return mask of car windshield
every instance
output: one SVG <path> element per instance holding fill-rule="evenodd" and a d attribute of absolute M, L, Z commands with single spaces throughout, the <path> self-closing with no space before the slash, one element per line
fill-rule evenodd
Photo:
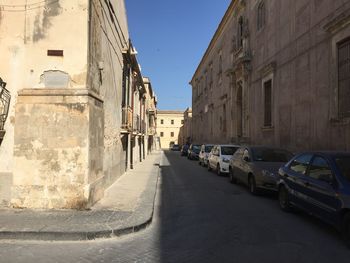
<path fill-rule="evenodd" d="M 286 162 L 290 160 L 293 156 L 290 152 L 284 150 L 267 148 L 256 148 L 252 149 L 253 156 L 253 160 L 255 161 L 264 162 Z"/>
<path fill-rule="evenodd" d="M 340 157 L 336 157 L 335 160 L 338 167 L 342 175 L 350 181 L 350 156 L 342 156 Z"/>
<path fill-rule="evenodd" d="M 210 152 L 213 147 L 214 146 L 205 146 L 205 152 L 208 153 Z"/>
<path fill-rule="evenodd" d="M 238 148 L 239 147 L 227 146 L 222 146 L 221 149 L 221 154 L 224 155 L 233 155 L 236 151 Z"/>
<path fill-rule="evenodd" d="M 193 145 L 192 147 L 192 151 L 196 153 L 199 153 L 200 151 L 201 146 L 199 145 Z"/>

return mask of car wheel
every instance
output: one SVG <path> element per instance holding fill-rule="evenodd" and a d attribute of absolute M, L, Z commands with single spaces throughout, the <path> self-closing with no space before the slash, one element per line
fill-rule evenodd
<path fill-rule="evenodd" d="M 232 168 L 230 166 L 229 171 L 230 169 L 229 174 L 229 179 L 230 183 L 235 184 L 237 184 L 237 180 L 234 176 L 234 172 Z"/>
<path fill-rule="evenodd" d="M 220 166 L 221 165 L 217 164 L 216 171 L 217 175 L 219 176 L 223 175 L 222 174 L 220 170 Z"/>
<path fill-rule="evenodd" d="M 257 190 L 256 183 L 255 179 L 253 175 L 250 175 L 248 178 L 248 184 L 249 190 L 251 194 L 255 195 L 257 194 Z"/>
<path fill-rule="evenodd" d="M 348 248 L 350 248 L 350 212 L 348 212 L 343 218 L 342 226 L 341 231 L 343 238 Z"/>
<path fill-rule="evenodd" d="M 279 188 L 278 197 L 280 207 L 283 211 L 290 212 L 291 210 L 291 206 L 289 200 L 288 193 L 287 189 L 283 186 L 282 186 Z"/>

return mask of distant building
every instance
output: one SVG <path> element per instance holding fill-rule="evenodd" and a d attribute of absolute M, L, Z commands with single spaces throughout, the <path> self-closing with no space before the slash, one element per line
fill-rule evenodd
<path fill-rule="evenodd" d="M 177 144 L 179 143 L 178 139 L 180 128 L 184 123 L 184 115 L 183 111 L 176 111 L 161 110 L 157 111 L 157 135 L 159 136 L 160 140 L 161 148 L 165 149 L 169 149 L 170 145 L 173 144 Z"/>
<path fill-rule="evenodd" d="M 180 128 L 179 137 L 179 144 L 183 145 L 192 143 L 192 110 L 191 108 L 187 108 L 184 113 L 184 123 L 182 127 Z M 198 143 L 200 143 L 199 141 Z"/>
<path fill-rule="evenodd" d="M 191 80 L 192 89 L 193 129 L 193 140 L 215 143 L 244 143 L 273 145 L 288 148 L 295 151 L 309 149 L 350 150 L 350 1 L 268 0 L 232 0 L 224 16 Z"/>

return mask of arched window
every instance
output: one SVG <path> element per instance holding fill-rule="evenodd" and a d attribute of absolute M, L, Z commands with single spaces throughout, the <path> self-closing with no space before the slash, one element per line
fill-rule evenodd
<path fill-rule="evenodd" d="M 257 13 L 257 29 L 259 30 L 263 28 L 265 24 L 266 20 L 266 14 L 265 5 L 264 1 L 261 1 L 258 6 Z"/>

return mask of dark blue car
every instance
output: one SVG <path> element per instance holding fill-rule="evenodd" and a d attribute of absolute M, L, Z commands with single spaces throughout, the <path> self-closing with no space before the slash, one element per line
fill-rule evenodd
<path fill-rule="evenodd" d="M 278 183 L 279 203 L 282 210 L 290 211 L 292 207 L 297 207 L 315 216 L 328 223 L 337 227 L 341 232 L 348 246 L 350 247 L 350 153 L 320 152 L 308 152 L 300 154 L 293 158 L 286 164 L 279 169 L 279 179 Z"/>

